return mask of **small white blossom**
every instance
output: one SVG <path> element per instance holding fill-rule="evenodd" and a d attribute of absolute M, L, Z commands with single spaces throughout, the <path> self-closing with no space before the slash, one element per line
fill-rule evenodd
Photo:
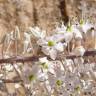
<path fill-rule="evenodd" d="M 75 54 L 77 56 L 83 56 L 85 52 L 85 50 L 83 46 L 79 46 L 77 47 L 73 50 L 73 54 Z"/>
<path fill-rule="evenodd" d="M 93 25 L 87 21 L 87 22 L 82 21 L 82 23 L 80 25 L 81 31 L 82 31 L 86 34 L 88 31 L 89 30 L 93 27 Z"/>
<path fill-rule="evenodd" d="M 44 58 L 39 58 L 40 65 L 41 65 L 44 72 L 49 72 L 54 75 L 56 75 L 56 74 L 54 70 L 54 66 L 51 62 L 47 60 L 47 57 L 42 57 Z"/>
<path fill-rule="evenodd" d="M 73 33 L 69 32 L 68 32 L 63 36 L 65 36 L 65 40 L 68 44 L 72 39 L 73 37 Z"/>
<path fill-rule="evenodd" d="M 73 29 L 74 33 L 76 39 L 77 38 L 83 39 L 82 33 L 81 33 L 79 29 L 78 30 L 76 26 L 75 25 Z"/>
<path fill-rule="evenodd" d="M 17 89 L 20 88 L 20 84 L 15 84 L 15 88 Z"/>
<path fill-rule="evenodd" d="M 11 64 L 6 64 L 5 67 L 6 71 L 13 71 L 14 68 L 13 67 Z"/>
<path fill-rule="evenodd" d="M 57 56 L 58 51 L 59 52 L 63 52 L 64 48 L 64 44 L 63 43 L 54 41 L 53 37 L 49 37 L 44 40 L 43 38 L 43 40 L 41 39 L 37 41 L 37 44 L 42 47 L 42 51 L 45 55 L 49 55 L 51 58 L 51 59 L 55 60 Z"/>

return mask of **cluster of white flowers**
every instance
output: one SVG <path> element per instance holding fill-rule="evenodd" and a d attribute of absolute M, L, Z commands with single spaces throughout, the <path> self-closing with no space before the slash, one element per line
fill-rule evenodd
<path fill-rule="evenodd" d="M 96 75 L 96 71 L 95 67 L 96 67 L 95 63 L 84 63 L 84 61 L 82 57 L 75 59 L 74 61 L 70 59 L 67 59 L 61 62 L 61 61 L 54 60 L 56 61 L 50 61 L 46 58 L 48 57 L 43 57 L 38 59 L 40 60 L 31 66 L 25 65 L 24 69 L 22 69 L 22 74 L 25 74 L 23 80 L 26 82 L 25 85 L 29 86 L 30 91 L 32 91 L 31 95 L 32 94 L 35 94 L 37 96 L 44 96 L 42 95 L 55 96 L 55 91 L 57 95 L 58 96 L 82 96 L 83 93 L 84 95 L 85 96 L 86 96 L 85 94 L 88 94 L 86 95 L 90 96 L 90 94 L 93 96 L 92 94 L 96 94 L 95 92 L 96 88 L 96 82 L 95 84 Z M 44 86 L 44 89 L 42 90 L 47 90 L 42 93 L 41 94 L 39 93 L 43 91 L 41 91 Z M 39 85 L 39 90 L 38 88 Z"/>
<path fill-rule="evenodd" d="M 74 25 L 68 24 L 68 26 L 66 26 L 62 23 L 60 27 L 58 26 L 57 26 L 53 35 L 49 36 L 46 35 L 46 31 L 39 30 L 41 29 L 37 27 L 33 28 L 30 28 L 31 35 L 35 37 L 37 41 L 36 42 L 41 48 L 41 50 L 46 56 L 39 59 L 40 60 L 31 67 L 33 68 L 28 68 L 27 72 L 23 72 L 28 75 L 27 76 L 27 79 L 29 75 L 29 79 L 30 81 L 31 79 L 31 88 L 28 89 L 31 89 L 32 93 L 33 94 L 38 96 L 38 95 L 42 96 L 47 94 L 49 96 L 56 96 L 53 94 L 57 94 L 57 96 L 82 96 L 82 93 L 84 96 L 89 95 L 96 94 L 94 90 L 96 89 L 96 87 L 93 83 L 96 77 L 96 73 L 94 69 L 95 65 L 95 63 L 89 64 L 91 63 L 84 64 L 84 59 L 80 57 L 80 58 L 75 59 L 74 61 L 70 59 L 67 59 L 63 61 L 57 61 L 56 58 L 58 55 L 58 53 L 64 53 L 64 51 L 68 46 L 73 39 L 78 42 L 80 42 L 80 44 L 76 44 L 78 45 L 69 53 L 72 54 L 73 54 L 77 56 L 83 56 L 85 49 L 81 43 L 84 38 L 84 35 L 89 34 L 91 33 L 89 31 L 93 32 L 94 26 L 88 22 L 85 23 L 82 19 L 79 24 Z M 55 61 L 51 61 L 47 60 L 47 55 L 48 57 L 49 55 L 52 60 L 56 60 Z M 44 87 L 46 91 L 40 93 L 40 90 Z M 32 75 L 30 75 L 27 74 L 28 71 L 30 69 L 32 70 L 28 73 Z M 40 86 L 40 89 L 36 88 L 38 86 Z M 92 33 L 91 36 L 93 36 Z M 34 81 L 35 79 L 35 83 Z M 36 71 L 33 71 L 34 70 Z M 26 79 L 26 76 L 25 77 Z"/>
<path fill-rule="evenodd" d="M 64 51 L 68 46 L 71 41 L 72 43 L 72 40 L 74 40 L 77 42 L 78 40 L 78 42 L 82 42 L 82 41 L 84 38 L 84 36 L 90 34 L 91 37 L 92 35 L 94 39 L 94 35 L 96 39 L 95 32 L 96 34 L 96 32 L 92 30 L 94 30 L 94 26 L 91 23 L 87 22 L 89 21 L 85 22 L 82 20 L 79 21 L 81 22 L 77 24 L 73 24 L 73 25 L 69 23 L 68 26 L 66 26 L 62 23 L 60 27 L 58 26 L 57 26 L 53 35 L 49 36 L 46 35 L 46 31 L 39 30 L 41 29 L 37 27 L 33 28 L 30 28 L 32 34 L 36 39 L 37 37 L 37 43 L 40 47 L 41 45 L 41 51 L 46 55 L 50 56 L 51 59 L 55 60 L 57 56 L 57 54 L 62 52 L 63 54 L 64 52 Z M 75 49 L 71 51 L 73 52 L 72 53 L 76 55 L 80 55 L 82 56 L 84 54 L 85 50 L 82 44 L 80 43 L 79 45 L 72 49 Z"/>
<path fill-rule="evenodd" d="M 50 56 L 51 59 L 55 60 L 57 56 L 58 53 L 64 53 L 65 49 L 69 47 L 69 46 L 72 47 L 71 49 L 72 49 L 70 53 L 77 55 L 81 55 L 81 57 L 84 53 L 85 51 L 84 47 L 85 48 L 82 44 L 82 42 L 87 34 L 88 37 L 92 37 L 95 38 L 93 42 L 95 42 L 96 42 L 96 32 L 94 30 L 94 25 L 88 22 L 88 21 L 86 22 L 82 20 L 79 20 L 81 21 L 77 24 L 71 24 L 69 23 L 66 27 L 62 22 L 61 26 L 57 26 L 53 33 L 54 33 L 53 35 L 49 36 L 47 36 L 47 32 L 45 30 L 41 30 L 40 28 L 36 26 L 37 27 L 29 27 L 29 31 L 28 32 L 24 32 L 24 37 L 23 46 L 24 50 L 23 48 L 23 54 L 27 52 L 33 51 L 32 52 L 36 49 L 33 48 L 34 46 L 31 41 L 33 40 L 31 39 L 35 39 L 36 41 L 36 45 L 41 47 L 41 50 L 38 51 L 42 51 L 45 55 Z M 20 39 L 20 34 L 21 34 L 19 29 L 20 28 L 16 27 L 15 31 L 13 31 L 7 34 L 6 37 L 6 42 L 9 43 L 5 45 L 8 45 L 13 39 L 13 41 L 18 39 L 19 41 Z M 77 42 L 77 44 L 73 44 L 74 45 L 72 46 L 69 44 L 73 42 L 73 41 Z M 96 43 L 95 43 L 94 48 L 96 47 Z"/>
<path fill-rule="evenodd" d="M 25 88 L 28 89 L 29 93 L 33 95 L 27 95 L 30 96 L 95 96 L 96 94 L 95 89 L 96 91 L 96 67 L 96 63 L 90 62 L 89 63 L 90 59 L 87 63 L 85 62 L 83 57 L 81 57 L 84 55 L 85 49 L 82 44 L 82 42 L 84 39 L 84 35 L 89 35 L 94 38 L 94 36 L 96 41 L 96 33 L 94 30 L 94 26 L 88 22 L 83 22 L 85 21 L 81 20 L 80 23 L 72 25 L 69 22 L 68 26 L 65 26 L 62 22 L 61 26 L 57 26 L 55 30 L 53 35 L 49 36 L 47 36 L 46 31 L 42 30 L 38 27 L 29 27 L 29 30 L 31 31 L 25 32 L 24 33 L 24 39 L 23 43 L 24 47 L 23 54 L 30 51 L 35 49 L 31 46 L 31 48 L 28 46 L 32 45 L 31 39 L 35 38 L 37 46 L 40 46 L 41 50 L 44 54 L 43 57 L 39 58 L 39 60 L 35 62 L 29 63 L 27 64 L 26 62 L 24 65 L 14 64 L 15 67 L 12 66 L 12 64 L 5 64 L 3 68 L 6 72 L 12 72 L 16 66 L 17 71 L 21 74 L 20 75 L 24 83 Z M 75 41 L 76 44 L 73 46 L 73 48 L 68 55 L 70 54 L 78 56 L 81 56 L 73 60 L 69 59 L 60 60 L 56 60 L 56 59 L 59 53 L 60 54 L 65 53 L 65 50 L 71 45 L 69 44 L 73 42 L 71 41 Z M 20 32 L 18 28 L 19 27 L 16 27 L 15 34 L 12 32 L 6 35 L 7 38 L 6 39 L 7 43 L 10 43 L 10 41 L 20 40 Z M 16 91 L 18 88 L 20 88 L 20 84 L 15 84 Z M 50 62 L 47 58 L 48 55 L 51 59 Z M 0 78 L 2 78 L 4 74 L 0 74 Z"/>

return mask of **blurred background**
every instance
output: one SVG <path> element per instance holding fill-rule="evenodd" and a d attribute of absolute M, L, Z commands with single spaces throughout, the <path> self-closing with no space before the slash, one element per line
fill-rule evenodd
<path fill-rule="evenodd" d="M 82 17 L 82 14 L 86 14 L 87 19 L 88 18 L 90 17 L 95 20 L 92 21 L 95 21 L 96 15 L 96 10 L 95 12 L 96 6 L 96 0 L 0 0 L 0 38 L 7 32 L 9 32 L 13 30 L 16 25 L 19 26 L 19 27 L 22 32 L 27 30 L 29 26 L 38 26 L 43 29 L 47 30 L 47 32 L 51 32 L 51 30 L 55 27 L 56 23 L 57 22 L 64 21 L 64 23 L 67 23 L 68 21 L 69 20 L 73 18 L 73 17 L 77 17 L 78 19 Z"/>

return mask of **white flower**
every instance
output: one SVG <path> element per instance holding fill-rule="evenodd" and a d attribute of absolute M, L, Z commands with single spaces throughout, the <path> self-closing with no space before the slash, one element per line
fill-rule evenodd
<path fill-rule="evenodd" d="M 74 35 L 75 37 L 76 38 L 81 38 L 82 39 L 83 38 L 81 32 L 80 33 L 79 28 L 78 30 L 76 25 L 68 25 L 65 32 L 63 33 L 65 34 L 62 34 L 63 37 L 68 44 L 72 39 Z"/>
<path fill-rule="evenodd" d="M 59 52 L 63 52 L 64 48 L 64 44 L 63 43 L 54 41 L 54 38 L 53 37 L 49 37 L 44 40 L 43 38 L 43 40 L 41 39 L 37 41 L 37 44 L 41 46 L 42 47 L 42 51 L 45 55 L 49 55 L 51 58 L 51 59 L 55 60 L 57 56 L 58 51 Z"/>
<path fill-rule="evenodd" d="M 88 23 L 85 23 L 82 27 L 82 28 L 85 33 L 90 29 L 91 29 L 92 25 Z"/>
<path fill-rule="evenodd" d="M 11 64 L 6 64 L 5 67 L 6 71 L 13 71 L 14 68 L 13 67 Z"/>
<path fill-rule="evenodd" d="M 72 40 L 74 31 L 74 27 L 75 29 L 74 25 L 68 25 L 65 33 L 64 34 L 65 41 L 68 43 Z"/>
<path fill-rule="evenodd" d="M 81 37 L 80 34 L 81 36 L 80 31 L 78 35 L 78 31 L 80 30 L 77 29 L 75 25 L 71 25 L 69 24 L 66 28 L 63 23 L 61 27 L 57 27 L 56 29 L 58 33 L 58 35 L 56 34 L 59 38 L 60 41 L 60 37 L 61 37 L 61 41 L 63 39 L 68 43 L 72 40 L 73 36 L 74 32 L 76 36 L 76 37 L 80 37 L 81 39 Z M 61 36 L 59 35 L 63 35 Z"/>
<path fill-rule="evenodd" d="M 54 66 L 51 62 L 47 60 L 47 57 L 42 57 L 44 58 L 39 58 L 39 62 L 42 68 L 45 73 L 48 72 L 49 72 L 54 75 L 55 75 Z"/>
<path fill-rule="evenodd" d="M 67 69 L 71 72 L 73 71 L 73 61 L 70 59 L 66 60 L 65 61 Z"/>
<path fill-rule="evenodd" d="M 29 27 L 30 30 L 33 36 L 35 36 L 37 38 L 44 38 L 46 35 L 46 31 L 45 30 L 41 30 L 40 28 L 36 26 L 37 27 L 31 28 L 33 27 Z"/>
<path fill-rule="evenodd" d="M 79 29 L 75 28 L 77 27 L 75 25 L 73 29 L 75 37 L 75 38 L 79 38 L 82 39 L 83 38 L 82 34 Z"/>
<path fill-rule="evenodd" d="M 79 46 L 77 47 L 73 50 L 73 54 L 75 54 L 77 56 L 83 56 L 85 52 L 85 50 L 83 46 Z"/>
<path fill-rule="evenodd" d="M 58 51 L 63 52 L 64 48 L 62 43 L 60 42 L 56 44 L 55 47 Z"/>
<path fill-rule="evenodd" d="M 46 72 L 42 72 L 40 69 L 37 75 L 38 80 L 43 81 L 47 80 L 48 78 L 48 74 Z"/>
<path fill-rule="evenodd" d="M 72 32 L 69 32 L 65 33 L 64 37 L 65 35 L 65 40 L 68 44 L 72 39 L 73 37 L 73 33 Z"/>
<path fill-rule="evenodd" d="M 33 66 L 27 65 L 29 64 L 24 64 L 23 69 L 22 67 L 21 74 L 24 76 L 22 76 L 24 81 L 27 83 L 32 83 L 30 82 L 35 83 L 36 83 L 37 78 L 38 80 L 38 75 L 41 75 L 39 74 L 40 68 L 38 65 L 39 64 L 33 64 Z"/>
<path fill-rule="evenodd" d="M 20 88 L 20 84 L 15 84 L 15 88 L 17 89 Z"/>
<path fill-rule="evenodd" d="M 88 22 L 81 21 L 84 22 L 80 24 L 80 28 L 81 27 L 83 32 L 85 33 L 90 29 L 94 26 L 93 25 L 87 21 Z"/>
<path fill-rule="evenodd" d="M 83 38 L 81 32 L 77 32 L 75 35 L 75 38 L 79 38 L 82 39 Z"/>
<path fill-rule="evenodd" d="M 48 62 L 47 57 L 42 57 L 44 58 L 39 58 L 39 62 L 42 63 L 48 63 L 49 61 Z"/>

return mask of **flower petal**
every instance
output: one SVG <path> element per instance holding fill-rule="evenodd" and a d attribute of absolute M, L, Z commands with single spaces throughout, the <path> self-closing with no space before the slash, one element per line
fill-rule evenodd
<path fill-rule="evenodd" d="M 85 52 L 85 48 L 84 50 L 83 46 L 78 46 L 80 47 L 76 47 L 73 52 L 76 56 L 83 56 Z"/>
<path fill-rule="evenodd" d="M 50 53 L 49 54 L 50 48 L 51 47 L 45 46 L 44 46 L 42 47 L 42 51 L 45 55 L 49 55 Z"/>
<path fill-rule="evenodd" d="M 39 39 L 37 42 L 38 45 L 41 46 L 46 45 L 48 43 L 43 39 Z"/>
<path fill-rule="evenodd" d="M 56 50 L 59 50 L 57 51 L 62 52 L 64 49 L 64 47 L 62 43 L 60 42 L 55 45 Z"/>
<path fill-rule="evenodd" d="M 90 28 L 91 30 L 92 24 L 88 23 L 87 23 L 82 26 L 82 30 L 86 33 Z"/>
<path fill-rule="evenodd" d="M 49 53 L 51 58 L 51 59 L 55 60 L 57 56 L 57 51 L 53 48 L 52 48 Z"/>
<path fill-rule="evenodd" d="M 65 35 L 65 40 L 66 42 L 70 42 L 71 41 L 73 37 L 73 33 L 71 33 L 67 32 Z"/>
<path fill-rule="evenodd" d="M 41 57 L 43 58 L 39 58 L 39 62 L 42 63 L 48 63 L 47 57 Z"/>

